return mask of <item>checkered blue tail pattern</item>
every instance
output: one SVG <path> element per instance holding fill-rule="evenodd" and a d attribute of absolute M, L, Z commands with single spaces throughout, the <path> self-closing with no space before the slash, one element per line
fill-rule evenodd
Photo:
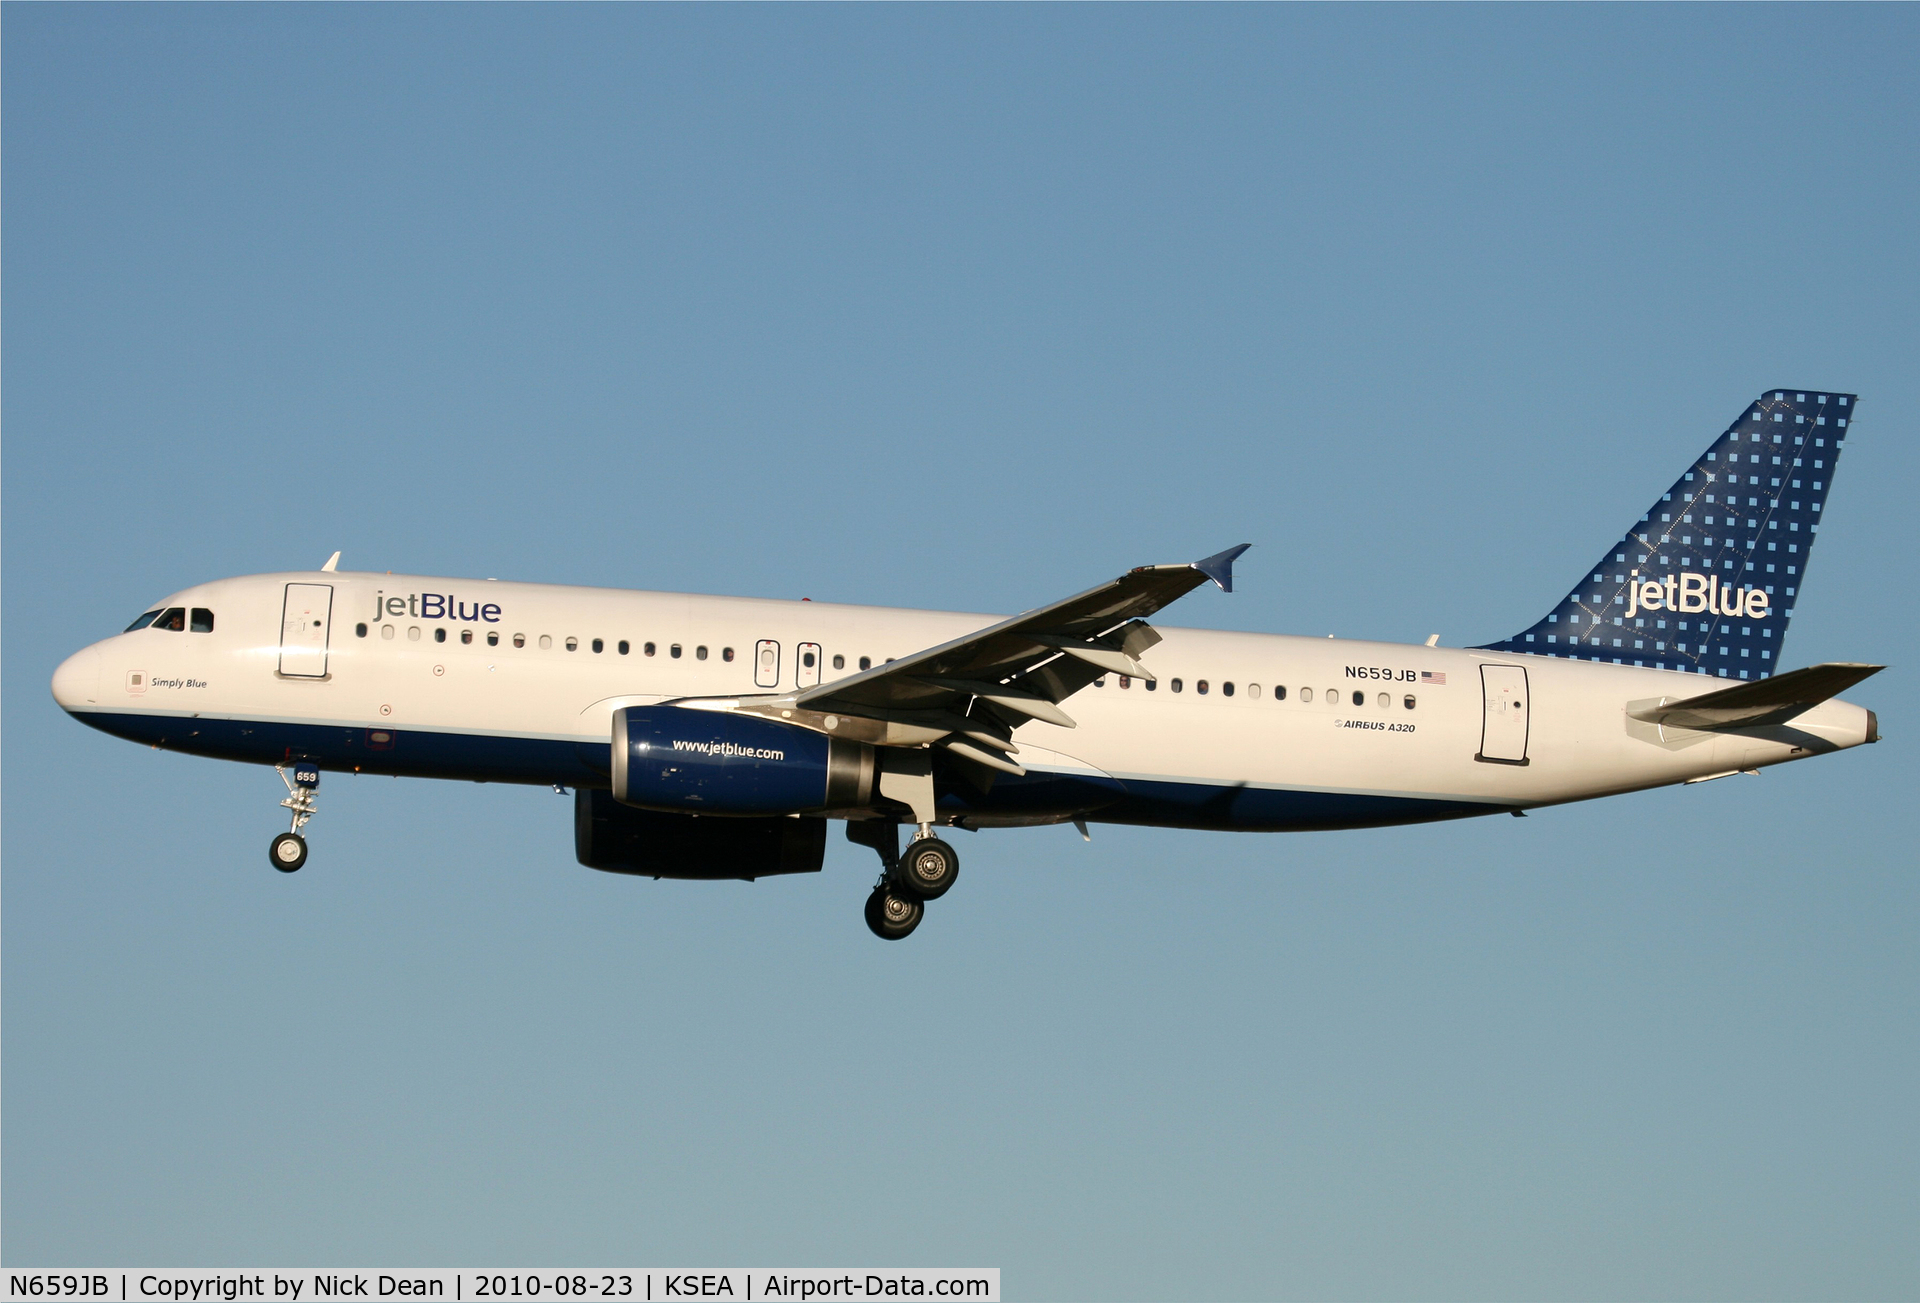
<path fill-rule="evenodd" d="M 1856 395 L 1775 388 L 1760 395 L 1554 609 L 1533 626 L 1484 650 L 1660 668 L 1730 679 L 1765 679 L 1775 672 L 1841 451 L 1851 430 Z"/>

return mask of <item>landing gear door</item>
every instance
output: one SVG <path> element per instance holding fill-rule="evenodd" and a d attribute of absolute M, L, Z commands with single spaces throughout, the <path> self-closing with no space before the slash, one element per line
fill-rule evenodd
<path fill-rule="evenodd" d="M 821 679 L 821 650 L 819 644 L 809 643 L 800 643 L 797 648 L 796 687 L 803 688 L 819 685 Z"/>
<path fill-rule="evenodd" d="M 278 673 L 287 677 L 326 678 L 331 601 L 333 592 L 332 586 L 294 583 L 285 587 Z"/>
<path fill-rule="evenodd" d="M 761 640 L 756 644 L 754 665 L 755 685 L 762 688 L 778 688 L 780 672 L 780 644 L 773 640 Z"/>
<path fill-rule="evenodd" d="M 1530 706 L 1526 670 L 1520 666 L 1482 665 L 1483 699 L 1483 740 L 1476 760 L 1491 763 L 1526 765 L 1530 725 Z"/>

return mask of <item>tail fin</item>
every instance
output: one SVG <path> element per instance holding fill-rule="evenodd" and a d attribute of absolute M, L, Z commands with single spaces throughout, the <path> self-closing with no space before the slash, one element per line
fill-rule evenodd
<path fill-rule="evenodd" d="M 1759 397 L 1549 614 L 1527 630 L 1481 649 L 1666 668 L 1730 678 L 1765 679 L 1775 671 L 1840 452 L 1850 431 L 1856 395 L 1771 389 Z"/>

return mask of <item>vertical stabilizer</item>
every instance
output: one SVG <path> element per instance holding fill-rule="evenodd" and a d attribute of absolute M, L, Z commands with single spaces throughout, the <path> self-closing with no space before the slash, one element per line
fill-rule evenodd
<path fill-rule="evenodd" d="M 1554 609 L 1523 632 L 1482 649 L 1673 669 L 1727 678 L 1763 679 L 1775 672 L 1840 454 L 1851 431 L 1855 395 L 1782 389 L 1766 391 L 1720 436 Z"/>

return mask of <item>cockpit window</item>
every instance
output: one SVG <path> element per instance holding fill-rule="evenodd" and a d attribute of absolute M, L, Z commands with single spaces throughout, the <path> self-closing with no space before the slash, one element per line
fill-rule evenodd
<path fill-rule="evenodd" d="M 154 622 L 152 627 L 156 629 L 164 629 L 170 631 L 184 631 L 186 627 L 186 608 L 166 608 Z"/>
<path fill-rule="evenodd" d="M 201 633 L 208 633 L 213 631 L 214 625 L 214 614 L 209 608 L 192 608 L 190 615 L 190 628 L 192 632 Z"/>
<path fill-rule="evenodd" d="M 146 627 L 151 624 L 160 613 L 159 609 L 155 609 L 144 612 L 133 621 L 123 632 L 132 632 Z"/>

